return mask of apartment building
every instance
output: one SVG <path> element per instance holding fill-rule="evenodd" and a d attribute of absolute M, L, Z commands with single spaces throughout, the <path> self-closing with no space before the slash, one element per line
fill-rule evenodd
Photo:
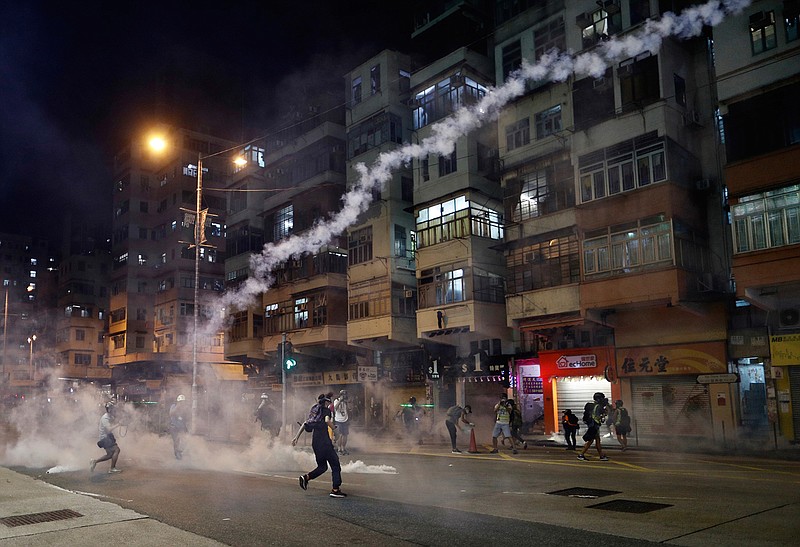
<path fill-rule="evenodd" d="M 105 223 L 94 225 L 69 219 L 66 224 L 58 273 L 58 299 L 56 344 L 55 349 L 58 356 L 58 377 L 61 381 L 60 388 L 67 391 L 84 383 L 94 382 L 98 385 L 109 384 L 112 373 L 105 360 L 105 341 L 109 307 L 109 280 L 111 268 L 111 256 Z"/>
<path fill-rule="evenodd" d="M 348 231 L 348 307 L 347 336 L 349 345 L 363 348 L 365 357 L 361 374 L 364 400 L 371 402 L 365 425 L 384 425 L 411 395 L 419 397 L 424 393 L 425 372 L 428 364 L 424 348 L 417 339 L 415 314 L 417 309 L 416 254 L 416 230 L 410 208 L 413 203 L 413 180 L 410 167 L 395 170 L 383 187 L 373 189 L 370 207 Z M 386 50 L 356 67 L 346 75 L 348 188 L 352 188 L 358 181 L 359 173 L 354 166 L 360 163 L 371 166 L 380 155 L 411 141 L 411 112 L 408 106 L 412 64 L 408 55 Z M 383 381 L 380 386 L 374 382 L 379 378 Z"/>
<path fill-rule="evenodd" d="M 160 133 L 166 144 L 161 154 L 150 149 L 145 136 L 132 140 L 115 158 L 113 194 L 111 291 L 106 347 L 107 363 L 113 370 L 112 379 L 118 396 L 127 400 L 165 401 L 182 392 L 188 396 L 189 386 L 196 382 L 206 398 L 213 382 L 245 380 L 240 368 L 224 364 L 223 332 L 205 332 L 206 319 L 214 310 L 214 298 L 224 289 L 225 223 L 225 197 L 212 189 L 221 189 L 232 170 L 232 142 L 190 130 L 166 127 Z M 203 156 L 201 209 L 206 211 L 199 261 L 195 262 L 194 229 L 199 156 Z M 195 300 L 199 304 L 197 338 L 195 346 Z M 195 299 L 195 269 L 199 282 Z"/>
<path fill-rule="evenodd" d="M 52 351 L 55 336 L 53 312 L 55 306 L 57 261 L 51 251 L 49 242 L 45 239 L 14 234 L 2 233 L 0 237 L 0 278 L 2 282 L 0 296 L 3 300 L 2 359 L 0 373 L 0 387 L 4 396 L 9 396 L 13 399 L 34 396 L 49 370 L 56 365 L 56 357 Z"/>
<path fill-rule="evenodd" d="M 730 408 L 736 393 L 729 383 L 699 384 L 698 375 L 726 373 L 726 254 L 720 210 L 721 180 L 716 153 L 710 36 L 684 41 L 666 39 L 657 54 L 644 53 L 605 68 L 603 77 L 571 77 L 565 83 L 528 82 L 528 94 L 507 107 L 499 119 L 500 152 L 507 224 L 505 248 L 508 269 L 508 325 L 519 331 L 520 359 L 516 360 L 516 379 L 525 408 L 541 409 L 545 431 L 556 431 L 561 410 L 581 408 L 596 390 L 611 398 L 622 398 L 635 418 L 640 443 L 657 443 L 664 436 L 732 440 L 735 417 Z M 585 53 L 611 37 L 623 37 L 640 29 L 644 20 L 674 6 L 656 2 L 626 0 L 606 2 L 537 2 L 497 20 L 495 57 L 498 81 L 526 60 L 535 61 L 551 47 Z"/>
<path fill-rule="evenodd" d="M 331 234 L 326 244 L 313 250 L 298 247 L 292 257 L 272 270 L 273 284 L 262 296 L 261 309 L 264 323 L 261 349 L 265 359 L 274 364 L 274 376 L 281 377 L 281 359 L 286 353 L 280 347 L 284 339 L 288 342 L 297 364 L 286 376 L 294 400 L 314 400 L 323 385 L 338 389 L 356 381 L 357 353 L 347 345 L 347 264 L 346 237 L 342 234 Z M 340 210 L 341 198 L 346 189 L 344 108 L 341 104 L 311 103 L 301 109 L 295 109 L 280 129 L 270 134 L 266 141 L 266 165 L 262 181 L 270 191 L 259 196 L 265 244 L 290 245 L 298 241 L 291 236 L 301 236 Z"/>
<path fill-rule="evenodd" d="M 728 19 L 715 29 L 717 90 L 725 154 L 724 171 L 731 220 L 732 272 L 737 297 L 728 345 L 733 371 L 739 374 L 739 420 L 750 434 L 777 431 L 782 442 L 800 439 L 800 361 L 797 357 L 800 343 L 800 232 L 800 111 L 797 98 L 800 94 L 800 41 L 798 37 L 800 1 L 754 1 L 739 17 Z"/>

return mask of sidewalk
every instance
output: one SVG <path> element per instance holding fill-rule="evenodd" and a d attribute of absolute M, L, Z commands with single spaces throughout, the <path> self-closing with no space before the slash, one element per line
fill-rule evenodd
<path fill-rule="evenodd" d="M 0 542 L 3 546 L 20 545 L 30 546 L 61 545 L 113 545 L 120 544 L 136 546 L 190 545 L 197 546 L 219 546 L 218 542 L 175 528 L 107 501 L 102 501 L 91 496 L 64 490 L 0 466 Z"/>

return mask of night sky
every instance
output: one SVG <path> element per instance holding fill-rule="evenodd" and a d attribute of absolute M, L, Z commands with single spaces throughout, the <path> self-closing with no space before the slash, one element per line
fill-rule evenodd
<path fill-rule="evenodd" d="M 403 50 L 411 32 L 409 3 L 396 0 L 336 0 L 217 2 L 45 2 L 8 0 L 0 3 L 0 232 L 58 238 L 64 213 L 79 217 L 110 221 L 111 169 L 114 154 L 125 141 L 160 121 L 207 131 L 237 141 L 263 135 L 275 122 L 295 89 L 306 81 L 330 80 L 344 101 L 342 74 L 386 47 Z"/>

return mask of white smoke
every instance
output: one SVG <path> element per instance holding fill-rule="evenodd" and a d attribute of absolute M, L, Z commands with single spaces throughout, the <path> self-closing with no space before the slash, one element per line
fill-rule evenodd
<path fill-rule="evenodd" d="M 392 151 L 381 153 L 371 166 L 360 163 L 354 166 L 359 175 L 357 182 L 342 198 L 343 208 L 326 221 L 316 223 L 312 229 L 274 244 L 266 244 L 261 254 L 251 256 L 252 277 L 235 291 L 230 291 L 222 297 L 222 305 L 240 309 L 248 307 L 257 296 L 267 291 L 273 280 L 270 273 L 275 267 L 293 256 L 316 251 L 356 222 L 360 214 L 366 210 L 372 199 L 372 189 L 386 184 L 395 169 L 431 154 L 446 155 L 452 152 L 458 138 L 495 119 L 506 104 L 524 94 L 526 81 L 543 81 L 562 82 L 572 75 L 599 77 L 613 64 L 645 52 L 655 53 L 660 49 L 663 39 L 670 36 L 683 39 L 699 36 L 704 26 L 717 26 L 727 15 L 739 13 L 750 4 L 750 0 L 712 0 L 707 3 L 691 7 L 678 14 L 667 12 L 657 19 L 649 19 L 639 31 L 620 38 L 612 38 L 589 51 L 577 55 L 552 49 L 535 63 L 524 61 L 520 69 L 511 74 L 504 85 L 489 89 L 486 94 L 477 104 L 460 109 L 451 116 L 433 125 L 430 136 L 417 144 L 407 144 Z M 219 330 L 220 324 L 211 327 Z"/>

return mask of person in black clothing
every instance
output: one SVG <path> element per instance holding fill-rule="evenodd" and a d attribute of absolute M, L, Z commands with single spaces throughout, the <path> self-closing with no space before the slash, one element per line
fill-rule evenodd
<path fill-rule="evenodd" d="M 567 445 L 567 450 L 576 450 L 576 434 L 580 426 L 579 423 L 578 418 L 569 408 L 563 412 L 562 421 L 562 426 L 564 430 L 564 434 Z"/>
<path fill-rule="evenodd" d="M 332 417 L 330 409 L 331 400 L 327 395 L 322 394 L 318 397 L 318 401 L 312 408 L 308 420 L 302 424 L 292 442 L 292 446 L 295 446 L 301 434 L 305 431 L 312 433 L 312 447 L 318 466 L 313 470 L 299 477 L 299 483 L 302 490 L 307 490 L 308 482 L 323 474 L 330 464 L 332 475 L 332 489 L 329 495 L 334 498 L 343 498 L 347 495 L 340 490 L 341 482 L 341 467 L 339 459 L 329 434 L 329 426 L 332 426 Z"/>

